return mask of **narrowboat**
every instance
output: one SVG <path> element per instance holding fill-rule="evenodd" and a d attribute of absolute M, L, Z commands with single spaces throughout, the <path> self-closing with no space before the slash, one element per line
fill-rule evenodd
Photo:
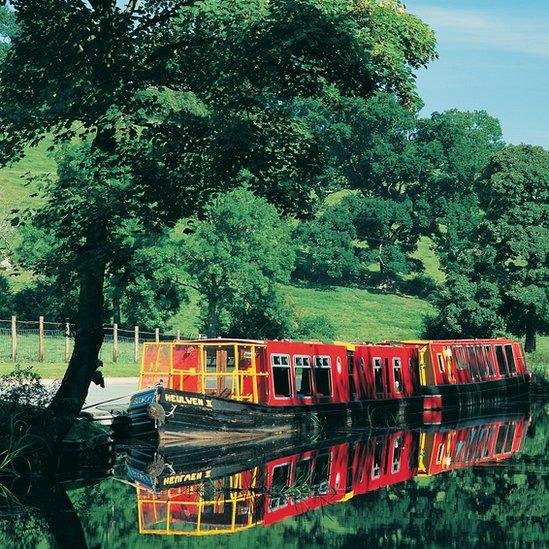
<path fill-rule="evenodd" d="M 521 344 L 509 339 L 386 341 L 378 344 L 337 342 L 333 343 L 266 340 L 201 339 L 144 344 L 138 392 L 132 396 L 127 413 L 133 435 L 197 438 L 222 437 L 248 437 L 317 425 L 319 419 L 339 417 L 358 421 L 377 412 L 393 418 L 408 414 L 435 413 L 448 406 L 469 407 L 521 396 L 527 394 L 530 376 Z"/>
<path fill-rule="evenodd" d="M 255 461 L 250 462 L 246 451 L 239 468 L 229 473 L 223 465 L 194 471 L 190 467 L 168 466 L 152 481 L 144 485 L 141 477 L 131 470 L 130 476 L 136 483 L 140 534 L 200 536 L 235 533 L 258 525 L 267 526 L 321 507 L 340 502 L 421 476 L 430 476 L 480 465 L 490 465 L 508 459 L 522 448 L 530 420 L 526 415 L 511 414 L 503 416 L 429 430 L 396 430 L 374 433 L 356 432 L 346 440 L 330 439 L 322 443 L 309 443 L 309 447 L 290 448 L 283 451 L 277 448 L 262 454 L 263 447 L 257 452 Z M 143 471 L 144 478 L 150 476 L 149 471 Z M 212 445 L 211 454 L 217 451 Z"/>

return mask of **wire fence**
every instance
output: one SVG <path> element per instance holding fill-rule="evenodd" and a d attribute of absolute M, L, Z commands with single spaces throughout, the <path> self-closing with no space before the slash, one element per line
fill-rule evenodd
<path fill-rule="evenodd" d="M 0 320 L 0 363 L 23 362 L 65 363 L 69 361 L 74 345 L 74 335 L 75 325 L 68 323 L 46 322 L 42 316 L 37 321 L 27 320 L 21 320 L 13 317 L 8 320 Z M 142 346 L 144 342 L 182 339 L 179 331 L 173 334 L 163 333 L 158 329 L 153 332 L 141 330 L 137 325 L 133 330 L 121 329 L 115 324 L 110 326 L 104 326 L 104 340 L 100 353 L 100 359 L 105 363 L 136 363 L 140 361 Z M 198 335 L 185 335 L 183 339 L 193 339 Z"/>

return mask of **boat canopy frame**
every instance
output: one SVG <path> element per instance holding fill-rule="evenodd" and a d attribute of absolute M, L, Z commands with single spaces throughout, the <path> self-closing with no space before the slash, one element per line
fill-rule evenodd
<path fill-rule="evenodd" d="M 268 372 L 259 371 L 260 366 L 257 359 L 257 351 L 266 347 L 265 343 L 253 340 L 178 340 L 169 342 L 150 342 L 144 343 L 139 383 L 140 390 L 156 385 L 161 381 L 165 383 L 164 387 L 174 389 L 177 381 L 180 390 L 184 387 L 184 383 L 190 379 L 197 381 L 197 392 L 204 394 L 208 391 L 207 382 L 212 379 L 229 381 L 230 385 L 226 390 L 227 394 L 218 395 L 232 400 L 259 403 L 259 380 L 269 376 Z M 219 371 L 219 367 L 216 363 L 216 371 L 207 371 L 207 353 L 209 349 L 232 351 L 234 355 L 234 366 L 223 371 Z M 197 350 L 197 362 L 194 367 L 180 368 L 174 358 L 175 352 L 184 348 Z M 250 365 L 246 368 L 242 367 L 241 351 L 249 352 Z"/>
<path fill-rule="evenodd" d="M 192 493 L 185 489 L 176 489 L 157 495 L 137 486 L 138 517 L 139 533 L 143 535 L 151 534 L 162 535 L 197 536 L 207 536 L 229 534 L 249 529 L 262 522 L 254 518 L 254 511 L 259 503 L 261 493 L 255 490 L 259 476 L 259 468 L 255 466 L 251 478 L 251 483 L 250 487 L 245 487 L 242 473 L 236 473 L 230 476 L 229 480 L 228 493 L 218 494 L 212 498 L 206 497 L 199 491 Z M 217 523 L 207 523 L 204 517 L 205 507 L 229 506 L 231 519 L 229 524 Z M 179 529 L 175 526 L 178 522 L 175 517 L 174 509 L 184 506 L 187 510 L 194 509 L 196 513 L 195 523 L 188 523 L 193 527 L 186 529 Z M 238 509 L 243 506 L 248 509 L 245 522 L 238 523 Z M 146 521 L 145 514 L 146 509 L 151 510 L 154 516 L 154 522 Z"/>

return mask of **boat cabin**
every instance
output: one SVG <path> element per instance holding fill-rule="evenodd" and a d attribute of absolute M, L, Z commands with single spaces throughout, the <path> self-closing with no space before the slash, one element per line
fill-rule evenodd
<path fill-rule="evenodd" d="M 139 388 L 146 389 L 160 384 L 169 389 L 276 407 L 345 403 L 355 401 L 395 400 L 421 395 L 421 386 L 437 386 L 495 381 L 525 375 L 526 369 L 524 354 L 521 345 L 509 339 L 461 340 L 430 340 L 361 344 L 306 342 L 274 340 L 201 339 L 195 340 L 144 344 L 143 357 Z"/>

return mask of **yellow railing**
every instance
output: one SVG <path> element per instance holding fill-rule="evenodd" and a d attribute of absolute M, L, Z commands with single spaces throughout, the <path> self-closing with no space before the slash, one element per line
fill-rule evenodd
<path fill-rule="evenodd" d="M 174 380 L 179 379 L 180 387 L 183 387 L 184 379 L 190 377 L 199 378 L 200 392 L 205 394 L 208 389 L 207 384 L 207 379 L 230 379 L 230 386 L 223 391 L 229 390 L 228 395 L 217 395 L 241 401 L 259 402 L 259 393 L 258 378 L 268 377 L 268 372 L 258 372 L 258 365 L 256 359 L 257 350 L 266 346 L 258 343 L 245 343 L 230 341 L 215 342 L 185 341 L 176 341 L 174 342 L 152 343 L 145 343 L 143 350 L 140 380 L 140 389 L 145 389 L 147 378 L 158 378 L 163 374 L 168 377 L 166 386 L 170 388 L 174 387 Z M 208 372 L 206 365 L 206 351 L 208 349 L 232 350 L 234 355 L 234 366 L 228 371 L 218 371 Z M 185 369 L 177 368 L 174 364 L 174 350 L 178 347 L 192 347 L 197 349 L 198 360 L 196 366 Z M 250 351 L 250 364 L 248 368 L 241 369 L 240 350 Z M 245 378 L 252 379 L 252 391 L 247 393 L 243 390 Z"/>
<path fill-rule="evenodd" d="M 220 497 L 208 500 L 200 499 L 170 500 L 170 492 L 166 494 L 166 499 L 143 498 L 138 489 L 138 510 L 139 534 L 174 535 L 201 536 L 228 534 L 247 529 L 259 524 L 261 520 L 254 522 L 254 507 L 259 495 L 254 491 L 258 476 L 258 471 L 256 467 L 252 474 L 252 481 L 250 487 L 242 489 L 242 474 L 238 473 L 230 477 L 230 492 L 227 497 L 224 492 L 220 492 Z M 205 506 L 231 505 L 231 519 L 229 524 L 206 524 L 203 519 Z M 185 522 L 172 517 L 173 506 L 185 506 L 188 511 L 190 507 L 196 510 L 196 515 L 192 516 L 186 524 L 195 526 L 194 530 L 173 528 L 172 522 Z M 150 528 L 149 524 L 144 525 L 143 505 L 151 505 L 154 517 L 154 525 L 157 526 L 165 523 L 165 528 Z M 246 519 L 241 524 L 237 524 L 237 515 L 238 507 L 240 503 L 245 504 L 242 509 L 246 511 Z M 162 518 L 158 517 L 157 506 L 166 511 Z"/>

